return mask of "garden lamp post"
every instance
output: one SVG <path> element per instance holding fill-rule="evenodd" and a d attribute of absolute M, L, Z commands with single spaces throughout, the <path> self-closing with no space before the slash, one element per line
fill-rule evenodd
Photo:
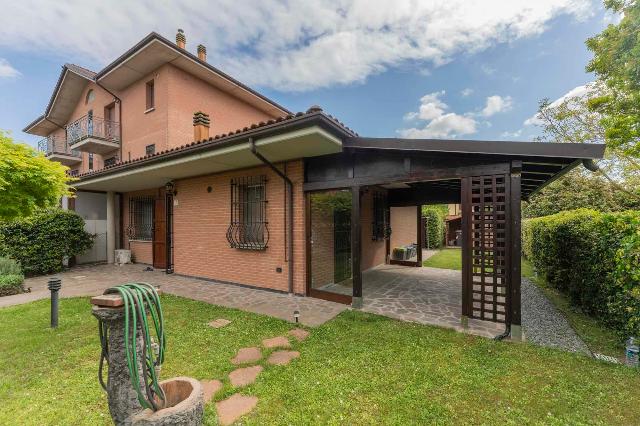
<path fill-rule="evenodd" d="M 58 277 L 51 277 L 48 281 L 48 288 L 51 293 L 51 328 L 58 328 L 58 317 L 59 295 L 59 291 L 62 285 L 61 279 Z"/>

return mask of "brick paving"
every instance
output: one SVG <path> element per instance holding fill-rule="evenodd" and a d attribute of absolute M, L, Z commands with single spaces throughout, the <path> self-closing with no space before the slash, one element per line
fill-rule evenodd
<path fill-rule="evenodd" d="M 102 293 L 108 287 L 127 282 L 147 282 L 160 287 L 163 292 L 214 304 L 272 316 L 294 322 L 293 311 L 300 310 L 300 323 L 309 326 L 319 326 L 349 307 L 345 305 L 308 297 L 295 296 L 263 290 L 175 275 L 168 275 L 161 271 L 144 271 L 145 265 L 134 264 L 125 266 L 105 265 L 79 266 L 59 274 L 64 282 L 60 297 L 88 296 Z M 502 333 L 504 326 L 500 324 L 470 319 L 468 329 L 463 329 L 460 324 L 461 308 L 461 271 L 430 268 L 416 268 L 391 265 L 384 265 L 363 273 L 363 311 L 374 313 L 406 321 L 443 326 L 470 333 L 490 337 Z M 25 303 L 49 297 L 49 292 L 46 288 L 47 276 L 26 279 L 25 286 L 31 287 L 33 292 L 0 298 L 0 307 Z"/>
<path fill-rule="evenodd" d="M 59 274 L 63 281 L 60 297 L 90 296 L 100 294 L 109 287 L 129 282 L 146 282 L 160 287 L 164 293 L 180 296 L 213 304 L 271 316 L 294 322 L 293 314 L 296 309 L 300 312 L 300 323 L 309 326 L 318 326 L 333 318 L 349 307 L 345 305 L 313 298 L 296 296 L 258 289 L 180 276 L 173 274 L 168 275 L 161 271 L 144 271 L 146 265 L 134 264 L 119 266 L 100 264 L 102 265 L 79 266 Z M 49 275 L 26 279 L 25 287 L 32 287 L 32 292 L 0 298 L 0 307 L 15 305 L 50 297 L 50 293 L 46 288 Z"/>

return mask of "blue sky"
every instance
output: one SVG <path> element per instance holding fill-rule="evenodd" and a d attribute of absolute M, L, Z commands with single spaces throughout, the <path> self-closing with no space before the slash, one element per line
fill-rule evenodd
<path fill-rule="evenodd" d="M 127 8 L 116 0 L 108 10 L 95 7 L 78 21 L 75 11 L 83 3 L 36 2 L 25 0 L 0 16 L 0 129 L 10 130 L 16 139 L 33 143 L 39 138 L 22 133 L 21 128 L 43 112 L 64 62 L 73 62 L 97 71 L 154 29 L 172 40 L 176 28 L 184 27 L 190 51 L 203 41 L 209 49 L 209 61 L 294 111 L 302 111 L 317 103 L 362 135 L 380 137 L 425 137 L 530 140 L 538 133 L 537 127 L 523 123 L 535 113 L 540 98 L 556 99 L 594 79 L 583 70 L 591 56 L 584 46 L 585 39 L 601 31 L 609 21 L 599 2 L 575 0 L 532 3 L 486 1 L 479 10 L 470 10 L 465 2 L 432 3 L 427 8 L 414 2 L 394 2 L 394 10 L 379 10 L 371 3 L 342 1 L 305 3 L 268 0 L 259 3 L 220 1 L 217 14 L 194 19 L 189 12 L 203 9 L 197 2 L 184 1 L 178 11 L 167 8 L 143 15 L 148 3 Z M 382 2 L 379 9 L 389 6 L 390 2 Z"/>

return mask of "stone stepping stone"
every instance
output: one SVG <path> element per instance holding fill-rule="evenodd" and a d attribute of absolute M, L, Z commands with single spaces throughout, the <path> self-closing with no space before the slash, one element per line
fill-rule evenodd
<path fill-rule="evenodd" d="M 298 341 L 302 341 L 306 339 L 309 335 L 310 334 L 309 332 L 305 330 L 300 328 L 295 328 L 297 329 L 289 330 L 288 334 L 294 337 Z"/>
<path fill-rule="evenodd" d="M 267 360 L 268 363 L 274 365 L 285 365 L 289 364 L 291 360 L 299 357 L 300 353 L 296 351 L 277 351 L 272 353 Z"/>
<path fill-rule="evenodd" d="M 249 347 L 240 349 L 235 357 L 230 361 L 236 365 L 242 364 L 251 363 L 259 361 L 262 357 L 261 350 L 257 347 Z"/>
<path fill-rule="evenodd" d="M 204 397 L 204 404 L 208 403 L 213 397 L 223 386 L 221 381 L 217 380 L 202 380 L 201 383 L 203 391 Z"/>
<path fill-rule="evenodd" d="M 253 367 L 240 368 L 233 371 L 229 375 L 230 381 L 233 387 L 239 387 L 246 386 L 250 384 L 254 383 L 260 373 L 262 372 L 263 368 L 262 366 L 251 366 Z"/>
<path fill-rule="evenodd" d="M 290 343 L 288 339 L 286 337 L 282 336 L 272 338 L 268 339 L 264 339 L 262 342 L 263 347 L 268 348 L 288 348 L 290 347 Z"/>
<path fill-rule="evenodd" d="M 258 401 L 258 398 L 254 396 L 247 396 L 239 394 L 235 394 L 225 400 L 216 403 L 219 424 L 224 425 L 230 425 L 240 418 L 240 417 L 249 413 L 254 409 Z"/>
<path fill-rule="evenodd" d="M 220 318 L 210 322 L 209 323 L 208 325 L 214 328 L 220 328 L 225 326 L 231 323 L 231 321 L 226 319 Z"/>

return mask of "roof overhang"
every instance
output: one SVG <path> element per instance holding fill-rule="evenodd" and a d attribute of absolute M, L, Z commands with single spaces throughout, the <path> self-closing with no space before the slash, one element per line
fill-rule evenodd
<path fill-rule="evenodd" d="M 156 33 L 152 33 L 119 58 L 99 72 L 95 79 L 102 85 L 112 91 L 120 91 L 167 63 L 193 75 L 206 82 L 222 90 L 275 117 L 288 113 L 289 111 L 239 82 L 226 74 L 205 62 Z"/>
<path fill-rule="evenodd" d="M 470 157 L 482 157 L 490 159 L 494 159 L 498 162 L 511 161 L 517 161 L 521 163 L 521 187 L 523 199 L 527 199 L 548 185 L 585 161 L 602 159 L 605 151 L 605 144 L 550 143 L 542 142 L 493 141 L 471 140 L 450 140 L 349 137 L 344 140 L 344 148 L 354 150 L 369 150 L 381 152 L 411 152 Z M 445 189 L 453 189 L 459 192 L 460 181 L 455 179 L 444 183 L 439 181 L 416 183 L 409 184 L 426 189 L 440 190 L 443 183 L 449 186 Z"/>
<path fill-rule="evenodd" d="M 92 80 L 64 66 L 53 93 L 44 115 L 40 117 L 23 129 L 26 133 L 43 136 L 47 136 L 54 130 L 66 124 L 71 116 L 77 105 L 85 88 Z"/>
<path fill-rule="evenodd" d="M 249 136 L 245 136 L 231 143 L 214 145 L 206 149 L 179 155 L 162 157 L 161 161 L 151 162 L 135 167 L 93 177 L 89 175 L 72 185 L 78 190 L 111 191 L 125 192 L 162 187 L 169 181 L 217 173 L 249 167 L 259 166 L 263 164 L 251 151 Z M 342 142 L 340 138 L 318 125 L 296 129 L 273 135 L 252 137 L 259 152 L 270 161 L 275 163 L 307 157 L 342 152 Z"/>

